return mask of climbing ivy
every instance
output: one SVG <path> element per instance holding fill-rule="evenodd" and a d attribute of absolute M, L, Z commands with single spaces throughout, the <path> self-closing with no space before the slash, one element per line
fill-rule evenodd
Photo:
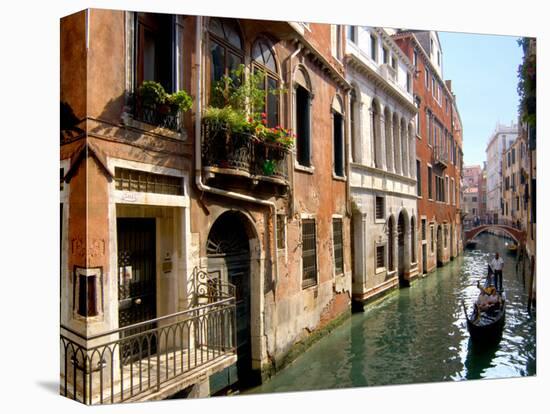
<path fill-rule="evenodd" d="M 523 121 L 534 127 L 536 126 L 536 53 L 534 49 L 535 45 L 535 39 L 531 38 L 520 38 L 518 41 L 518 45 L 522 47 L 524 55 L 522 64 L 519 65 L 518 70 L 518 86 L 517 88 L 520 100 L 519 109 Z"/>

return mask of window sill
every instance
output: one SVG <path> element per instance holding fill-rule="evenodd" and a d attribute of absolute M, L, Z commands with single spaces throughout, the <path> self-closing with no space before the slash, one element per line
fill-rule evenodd
<path fill-rule="evenodd" d="M 333 180 L 345 182 L 347 181 L 347 177 L 345 176 L 339 176 L 334 173 L 332 175 Z"/>
<path fill-rule="evenodd" d="M 375 273 L 377 275 L 385 272 L 386 271 L 386 267 L 379 267 L 381 268 L 376 268 Z"/>
<path fill-rule="evenodd" d="M 392 276 L 396 274 L 397 272 L 397 270 L 394 270 L 387 272 L 387 276 L 391 277 Z"/>
<path fill-rule="evenodd" d="M 386 222 L 386 221 L 383 217 L 382 219 L 378 218 L 376 219 L 375 219 L 374 223 L 377 224 L 385 224 Z"/>
<path fill-rule="evenodd" d="M 317 281 L 315 280 L 307 280 L 302 282 L 302 290 L 312 290 L 313 288 L 317 288 Z"/>
<path fill-rule="evenodd" d="M 302 164 L 294 164 L 296 165 L 294 167 L 296 171 L 306 172 L 304 173 L 313 174 L 315 170 L 315 169 L 312 165 L 311 167 L 300 165 Z"/>

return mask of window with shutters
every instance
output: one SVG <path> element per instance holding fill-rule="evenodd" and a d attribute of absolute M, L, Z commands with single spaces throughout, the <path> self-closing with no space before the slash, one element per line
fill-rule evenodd
<path fill-rule="evenodd" d="M 316 242 L 316 227 L 314 219 L 303 219 L 302 222 L 302 287 L 305 288 L 317 284 L 317 265 Z"/>
<path fill-rule="evenodd" d="M 341 218 L 334 218 L 333 221 L 333 237 L 334 259 L 335 275 L 340 275 L 344 273 L 343 247 L 343 227 Z"/>
<path fill-rule="evenodd" d="M 422 235 L 422 240 L 426 240 L 427 233 L 426 230 L 426 223 L 427 225 L 426 219 L 422 219 L 421 222 L 421 233 L 422 231 L 421 237 Z"/>

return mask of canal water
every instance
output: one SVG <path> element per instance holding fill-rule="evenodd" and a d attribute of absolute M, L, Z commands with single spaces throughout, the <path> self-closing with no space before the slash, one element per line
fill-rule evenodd
<path fill-rule="evenodd" d="M 522 272 L 516 269 L 516 257 L 506 253 L 505 246 L 506 239 L 483 233 L 475 250 L 465 250 L 463 255 L 427 276 L 413 283 L 411 287 L 395 291 L 376 303 L 368 305 L 364 313 L 357 313 L 328 335 L 316 343 L 296 360 L 265 383 L 245 393 L 298 391 L 429 382 L 454 381 L 469 379 L 529 376 L 536 374 L 536 311 L 528 312 L 528 281 L 523 279 Z M 507 303 L 505 327 L 502 338 L 497 344 L 479 349 L 470 342 L 461 301 L 464 300 L 469 310 L 478 294 L 475 284 L 486 271 L 488 262 L 498 249 L 504 259 L 503 282 Z"/>

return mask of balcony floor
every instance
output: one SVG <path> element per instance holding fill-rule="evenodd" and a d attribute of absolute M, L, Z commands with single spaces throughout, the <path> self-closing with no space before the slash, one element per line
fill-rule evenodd
<path fill-rule="evenodd" d="M 238 359 L 234 351 L 224 352 L 204 346 L 194 349 L 173 351 L 161 353 L 158 359 L 156 355 L 148 359 L 143 359 L 124 365 L 122 372 L 122 379 L 116 379 L 112 387 L 108 384 L 110 380 L 108 373 L 103 373 L 103 395 L 100 389 L 100 372 L 92 372 L 93 385 L 91 402 L 88 389 L 86 399 L 88 404 L 103 404 L 157 400 L 163 399 L 191 385 L 204 381 L 211 375 L 235 363 Z M 72 392 L 73 388 L 69 381 L 67 397 L 73 398 Z M 84 397 L 80 389 L 75 397 L 79 401 L 83 401 Z M 63 396 L 64 376 L 62 374 L 60 384 L 60 392 Z M 77 378 L 78 383 L 82 382 L 82 373 L 78 371 Z M 160 386 L 157 390 L 157 380 L 160 376 Z"/>

